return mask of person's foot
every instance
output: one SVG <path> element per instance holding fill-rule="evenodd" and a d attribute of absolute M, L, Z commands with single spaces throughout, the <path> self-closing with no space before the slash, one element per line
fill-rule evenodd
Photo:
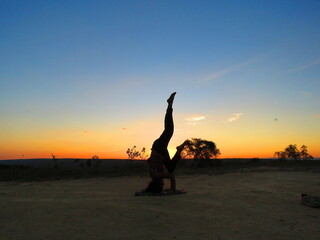
<path fill-rule="evenodd" d="M 184 147 L 188 144 L 189 140 L 185 140 L 182 144 L 176 147 L 177 151 L 180 152 L 184 149 Z"/>
<path fill-rule="evenodd" d="M 172 104 L 174 100 L 174 98 L 176 94 L 176 92 L 173 92 L 167 100 L 168 104 L 171 105 L 172 105 Z"/>
<path fill-rule="evenodd" d="M 183 144 L 176 147 L 177 152 L 181 152 L 183 150 L 184 146 Z"/>

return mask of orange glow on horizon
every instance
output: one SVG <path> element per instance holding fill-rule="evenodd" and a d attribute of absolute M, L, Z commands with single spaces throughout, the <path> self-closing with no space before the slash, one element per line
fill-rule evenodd
<path fill-rule="evenodd" d="M 146 154 L 150 156 L 150 149 L 153 142 L 160 135 L 163 130 L 163 124 L 162 113 L 146 119 L 131 121 L 125 124 L 125 129 L 115 124 L 96 125 L 86 128 L 75 125 L 69 128 L 43 129 L 35 127 L 28 131 L 15 127 L 13 132 L 10 128 L 2 130 L 3 138 L 7 140 L 0 143 L 0 159 L 19 159 L 42 158 L 51 158 L 51 152 L 58 158 L 90 158 L 95 155 L 102 159 L 127 159 L 126 150 L 136 145 L 139 152 L 144 146 L 147 150 Z M 204 139 L 215 142 L 221 153 L 220 158 L 273 158 L 274 152 L 282 150 L 290 144 L 296 144 L 300 148 L 303 144 L 308 146 L 308 151 L 314 158 L 320 158 L 319 138 L 312 129 L 306 131 L 292 129 L 286 125 L 265 124 L 265 122 L 255 122 L 251 121 L 235 122 L 228 124 L 222 123 L 205 118 L 201 124 L 191 125 L 186 122 L 184 116 L 176 114 L 175 119 L 176 130 L 170 142 L 168 149 L 171 157 L 176 153 L 176 146 L 180 145 L 184 140 L 195 137 Z M 305 128 L 309 128 L 308 124 Z"/>
<path fill-rule="evenodd" d="M 113 153 L 101 151 L 91 151 L 88 149 L 82 152 L 61 150 L 52 152 L 48 151 L 22 151 L 18 153 L 12 151 L 8 151 L 5 155 L 3 151 L 0 157 L 0 160 L 19 159 L 45 158 L 52 158 L 51 153 L 58 158 L 75 158 L 86 159 L 90 158 L 96 154 L 100 159 L 128 159 L 126 152 L 127 148 L 123 148 L 113 152 Z M 284 149 L 283 148 L 271 149 L 254 149 L 257 151 L 249 151 L 240 147 L 236 148 L 225 150 L 226 151 L 221 150 L 222 154 L 217 158 L 273 158 L 274 152 L 279 151 Z M 308 151 L 314 158 L 320 158 L 320 151 L 313 151 L 313 149 L 309 148 Z M 177 149 L 169 147 L 169 153 L 171 157 L 173 157 Z M 145 154 L 150 157 L 150 151 Z"/>

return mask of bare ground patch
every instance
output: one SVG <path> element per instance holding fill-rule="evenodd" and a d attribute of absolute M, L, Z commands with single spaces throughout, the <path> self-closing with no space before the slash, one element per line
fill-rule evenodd
<path fill-rule="evenodd" d="M 34 182 L 0 182 L 0 239 L 142 239 L 277 239 L 319 239 L 320 233 L 320 209 L 310 208 L 300 204 L 300 193 L 320 194 L 320 182 L 319 173 L 313 172 L 302 172 L 264 171 L 260 172 L 239 172 L 220 175 L 198 174 L 177 176 L 178 187 L 186 190 L 188 194 L 159 197 L 133 197 L 134 192 L 143 188 L 148 181 L 147 177 L 138 176 L 82 179 Z"/>

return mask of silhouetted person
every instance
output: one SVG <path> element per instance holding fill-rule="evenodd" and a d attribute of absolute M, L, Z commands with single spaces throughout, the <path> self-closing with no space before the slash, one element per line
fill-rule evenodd
<path fill-rule="evenodd" d="M 162 192 L 164 183 L 164 178 L 170 179 L 171 183 L 171 190 L 175 192 L 176 188 L 175 177 L 173 173 L 175 169 L 178 162 L 181 158 L 180 154 L 183 149 L 184 145 L 183 144 L 177 147 L 177 151 L 171 161 L 170 156 L 167 147 L 170 140 L 173 134 L 174 130 L 173 118 L 172 113 L 173 111 L 172 106 L 176 92 L 173 92 L 167 101 L 168 105 L 165 116 L 165 127 L 163 132 L 159 138 L 155 140 L 152 146 L 151 156 L 147 161 L 149 165 L 150 171 L 150 176 L 152 179 L 145 191 L 150 192 L 158 193 Z"/>

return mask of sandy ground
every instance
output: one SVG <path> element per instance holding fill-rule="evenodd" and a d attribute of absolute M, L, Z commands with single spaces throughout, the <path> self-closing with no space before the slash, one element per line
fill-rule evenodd
<path fill-rule="evenodd" d="M 0 182 L 0 240 L 19 239 L 148 239 L 221 239 L 225 240 L 232 239 L 300 239 L 320 239 L 320 208 L 311 208 L 300 204 L 300 193 L 304 192 L 320 195 L 320 178 L 319 173 L 304 172 L 248 172 L 246 173 L 232 173 L 221 175 L 188 175 L 176 176 L 179 189 L 185 189 L 188 193 L 184 195 L 153 197 L 148 196 L 142 197 L 133 196 L 134 191 L 139 190 L 149 181 L 144 177 L 124 177 L 65 180 L 46 182 Z"/>

